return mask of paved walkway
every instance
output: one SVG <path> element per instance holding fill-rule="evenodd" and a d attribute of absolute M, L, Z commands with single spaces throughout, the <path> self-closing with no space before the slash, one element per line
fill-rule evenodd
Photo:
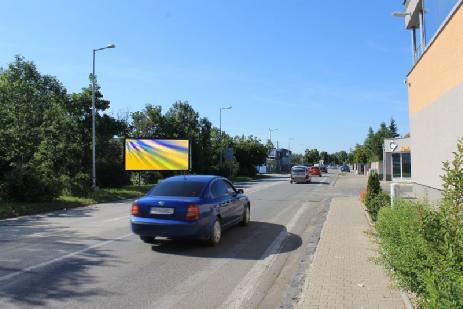
<path fill-rule="evenodd" d="M 321 237 L 308 279 L 308 284 L 301 308 L 405 308 L 399 291 L 391 287 L 390 280 L 382 267 L 371 261 L 372 257 L 377 256 L 377 246 L 366 233 L 370 227 L 362 209 L 358 197 L 344 197 L 333 199 Z"/>

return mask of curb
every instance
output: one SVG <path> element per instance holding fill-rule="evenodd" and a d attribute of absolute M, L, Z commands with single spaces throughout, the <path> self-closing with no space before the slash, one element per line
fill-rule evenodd
<path fill-rule="evenodd" d="M 406 293 L 399 289 L 399 292 L 405 307 L 408 309 L 416 309 L 412 303 L 409 297 Z M 370 227 L 374 227 L 374 225 L 368 213 L 368 211 L 366 207 L 362 202 L 361 204 L 364 211 L 365 216 Z"/>
<path fill-rule="evenodd" d="M 331 198 L 325 201 L 328 203 L 328 209 L 325 216 L 325 219 L 321 228 L 318 236 L 318 240 L 314 251 L 311 257 L 309 267 L 305 271 L 304 275 L 305 277 L 304 284 L 302 285 L 302 289 L 300 298 L 296 300 L 293 304 L 293 308 L 302 309 L 306 300 L 306 292 L 309 286 L 312 273 L 313 269 L 313 265 L 317 257 L 318 250 L 321 239 L 324 232 L 327 220 L 329 215 L 331 211 L 331 204 L 334 199 Z"/>

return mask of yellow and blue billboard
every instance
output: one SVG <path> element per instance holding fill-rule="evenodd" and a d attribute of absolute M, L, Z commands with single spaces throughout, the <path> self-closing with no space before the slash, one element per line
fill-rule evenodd
<path fill-rule="evenodd" d="M 124 165 L 126 171 L 165 171 L 169 170 L 174 171 L 186 171 L 190 169 L 190 144 L 189 140 L 171 139 L 133 139 L 127 138 L 125 139 L 124 156 Z"/>

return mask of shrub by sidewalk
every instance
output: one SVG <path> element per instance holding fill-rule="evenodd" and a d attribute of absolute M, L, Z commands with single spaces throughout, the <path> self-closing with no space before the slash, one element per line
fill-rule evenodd
<path fill-rule="evenodd" d="M 389 195 L 383 192 L 380 185 L 380 181 L 378 173 L 374 172 L 370 172 L 368 179 L 367 189 L 361 192 L 360 198 L 362 202 L 366 207 L 373 221 L 376 221 L 379 210 L 383 207 L 390 207 L 390 200 Z"/>
<path fill-rule="evenodd" d="M 417 294 L 420 305 L 425 308 L 463 308 L 463 139 L 458 144 L 458 150 L 452 163 L 444 162 L 444 198 L 437 208 L 426 202 L 399 201 L 394 204 L 394 208 L 387 207 L 380 209 L 376 227 L 381 247 L 381 257 L 387 267 L 391 269 L 399 284 L 403 288 Z"/>

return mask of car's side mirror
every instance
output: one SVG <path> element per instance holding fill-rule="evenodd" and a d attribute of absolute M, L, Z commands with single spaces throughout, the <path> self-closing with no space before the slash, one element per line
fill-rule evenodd
<path fill-rule="evenodd" d="M 244 190 L 242 189 L 237 189 L 237 191 L 239 194 L 243 194 L 244 192 Z"/>

